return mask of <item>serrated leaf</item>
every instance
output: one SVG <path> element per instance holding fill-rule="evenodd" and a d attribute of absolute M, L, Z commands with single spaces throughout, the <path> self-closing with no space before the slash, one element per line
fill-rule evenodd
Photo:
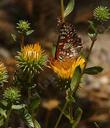
<path fill-rule="evenodd" d="M 34 122 L 35 124 L 35 128 L 41 128 L 40 123 L 39 125 L 38 121 L 35 120 Z"/>
<path fill-rule="evenodd" d="M 20 111 L 22 116 L 22 117 L 24 120 L 26 124 L 29 128 L 34 128 L 34 124 L 32 118 L 30 114 L 26 108 L 24 108 Z"/>
<path fill-rule="evenodd" d="M 84 72 L 85 73 L 91 75 L 95 75 L 103 71 L 103 68 L 99 66 L 93 66 L 95 67 L 86 68 Z"/>
<path fill-rule="evenodd" d="M 26 105 L 24 104 L 20 104 L 22 105 L 12 105 L 12 109 L 17 110 L 21 110 L 19 109 L 25 108 Z"/>
<path fill-rule="evenodd" d="M 34 31 L 35 30 L 30 30 L 26 32 L 26 34 L 27 36 L 33 33 Z"/>
<path fill-rule="evenodd" d="M 15 34 L 11 34 L 12 39 L 15 41 L 16 41 L 16 37 L 17 38 Z"/>
<path fill-rule="evenodd" d="M 22 111 L 20 111 L 23 118 L 26 124 L 29 128 L 41 128 L 40 124 L 35 120 L 33 119 L 31 115 L 28 111 L 28 109 L 24 108 L 23 107 Z"/>
<path fill-rule="evenodd" d="M 77 128 L 82 116 L 82 110 L 79 106 L 79 108 L 77 108 L 77 111 L 76 109 L 74 120 L 72 122 L 72 128 Z"/>
<path fill-rule="evenodd" d="M 79 65 L 78 67 L 76 67 L 75 71 L 72 78 L 70 85 L 72 92 L 74 90 L 75 86 L 76 86 L 78 81 L 79 81 L 81 72 L 81 69 Z"/>
<path fill-rule="evenodd" d="M 75 5 L 75 1 L 74 0 L 70 0 L 64 12 L 64 17 L 68 16 L 73 10 Z"/>

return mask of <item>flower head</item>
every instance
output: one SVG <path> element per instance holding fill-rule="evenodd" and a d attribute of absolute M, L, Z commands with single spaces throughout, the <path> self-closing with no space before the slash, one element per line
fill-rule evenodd
<path fill-rule="evenodd" d="M 19 31 L 24 32 L 28 31 L 30 28 L 30 23 L 27 22 L 29 21 L 21 20 L 20 20 L 18 24 L 17 22 L 17 27 L 16 27 Z"/>
<path fill-rule="evenodd" d="M 11 87 L 7 88 L 4 92 L 3 97 L 4 95 L 4 99 L 6 99 L 8 101 L 13 103 L 14 102 L 19 101 L 21 96 L 20 93 L 20 92 L 17 88 L 13 87 L 14 88 Z"/>
<path fill-rule="evenodd" d="M 35 44 L 28 45 L 22 48 L 21 51 L 22 52 L 19 52 L 17 57 L 16 57 L 18 62 L 18 66 L 24 71 L 28 71 L 28 72 L 32 73 L 39 70 L 39 69 L 43 69 L 41 68 L 46 64 L 47 56 L 41 48 L 41 46 L 37 43 Z"/>
<path fill-rule="evenodd" d="M 101 6 L 100 6 L 95 9 L 93 14 L 96 20 L 97 19 L 99 21 L 107 21 L 110 17 L 110 11 L 107 7 Z"/>
<path fill-rule="evenodd" d="M 3 63 L 0 62 L 0 85 L 3 85 L 4 82 L 6 82 L 8 77 L 6 68 Z"/>
<path fill-rule="evenodd" d="M 85 63 L 85 59 L 81 57 L 77 57 L 79 58 L 74 58 L 66 59 L 62 61 L 56 60 L 51 61 L 50 65 L 54 72 L 57 73 L 58 76 L 63 79 L 71 79 L 75 70 L 76 67 L 78 66 L 82 67 L 80 68 L 83 69 Z"/>

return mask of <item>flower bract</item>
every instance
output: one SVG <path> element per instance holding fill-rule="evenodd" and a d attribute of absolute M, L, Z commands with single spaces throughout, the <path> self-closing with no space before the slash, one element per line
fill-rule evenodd
<path fill-rule="evenodd" d="M 99 21 L 108 21 L 106 20 L 110 19 L 110 11 L 107 7 L 101 6 L 100 6 L 95 9 L 93 14 L 96 20 L 97 19 Z"/>
<path fill-rule="evenodd" d="M 18 56 L 15 58 L 17 58 L 18 66 L 24 71 L 26 71 L 32 74 L 34 72 L 36 72 L 43 68 L 43 66 L 47 65 L 46 64 L 47 58 L 47 56 L 41 48 L 42 47 L 38 44 L 40 43 L 35 43 L 37 44 L 31 44 L 26 46 L 22 48 L 21 47 L 21 52 L 18 52 Z"/>
<path fill-rule="evenodd" d="M 13 103 L 14 102 L 19 101 L 21 96 L 20 93 L 20 92 L 17 88 L 13 87 L 11 87 L 7 88 L 4 92 L 4 99 L 6 99 L 8 101 Z"/>

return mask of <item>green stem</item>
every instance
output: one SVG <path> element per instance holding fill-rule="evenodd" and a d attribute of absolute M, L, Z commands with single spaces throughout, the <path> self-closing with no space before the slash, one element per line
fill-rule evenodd
<path fill-rule="evenodd" d="M 31 88 L 32 90 L 31 86 L 32 88 L 32 77 L 29 73 L 29 76 L 27 73 L 28 77 L 27 76 L 28 80 L 28 104 L 32 103 L 31 102 L 30 99 L 31 101 L 32 92 Z"/>
<path fill-rule="evenodd" d="M 5 122 L 5 128 L 8 128 L 8 124 L 11 113 L 12 109 L 12 104 L 11 104 L 9 109 L 7 113 L 7 118 Z"/>
<path fill-rule="evenodd" d="M 30 106 L 31 100 L 31 88 L 28 88 L 28 103 Z M 36 127 L 34 115 L 34 111 L 32 109 L 31 115 L 34 126 L 34 128 Z"/>
<path fill-rule="evenodd" d="M 21 48 L 24 47 L 24 35 L 22 33 L 21 38 Z"/>
<path fill-rule="evenodd" d="M 79 87 L 80 81 L 84 73 L 84 71 L 88 63 L 90 55 L 92 51 L 94 44 L 96 40 L 92 40 L 91 46 L 90 47 L 89 52 L 86 58 L 86 62 L 84 66 L 83 70 L 80 76 L 79 80 L 76 85 L 73 91 L 73 96 L 75 96 L 77 91 Z"/>
<path fill-rule="evenodd" d="M 67 100 L 59 116 L 54 128 L 57 128 L 63 115 L 63 114 L 67 107 L 68 103 L 68 102 Z"/>
<path fill-rule="evenodd" d="M 30 102 L 31 98 L 31 88 L 28 88 L 28 105 L 30 105 L 31 101 Z M 33 110 L 31 113 L 32 120 L 34 125 L 34 128 L 36 127 L 35 123 L 34 112 Z"/>
<path fill-rule="evenodd" d="M 61 19 L 63 23 L 64 21 L 64 2 L 65 1 L 61 0 Z"/>
<path fill-rule="evenodd" d="M 100 128 L 98 124 L 96 123 L 98 122 L 94 122 L 94 126 L 95 124 L 96 128 Z"/>
<path fill-rule="evenodd" d="M 83 71 L 83 73 L 88 63 L 90 55 L 92 51 L 94 44 L 96 40 L 95 38 L 94 41 L 93 39 L 89 50 L 89 51 L 88 55 L 86 59 L 86 63 L 84 67 Z"/>
<path fill-rule="evenodd" d="M 31 94 L 31 90 L 32 89 L 28 88 L 28 104 L 30 104 Z"/>
<path fill-rule="evenodd" d="M 47 111 L 47 113 L 45 121 L 45 128 L 48 128 L 49 119 L 51 112 L 52 111 Z"/>
<path fill-rule="evenodd" d="M 80 81 L 84 73 L 84 71 L 87 65 L 91 52 L 93 48 L 94 44 L 96 40 L 92 40 L 92 41 L 89 51 L 88 56 L 87 56 L 85 65 L 83 71 L 80 76 L 79 81 L 77 83 L 73 92 L 73 96 L 75 96 L 77 91 L 79 87 Z M 67 107 L 68 103 L 68 102 L 67 100 L 63 108 L 63 109 L 60 114 L 56 123 L 55 127 L 53 128 L 57 128 L 59 124 L 64 112 Z"/>

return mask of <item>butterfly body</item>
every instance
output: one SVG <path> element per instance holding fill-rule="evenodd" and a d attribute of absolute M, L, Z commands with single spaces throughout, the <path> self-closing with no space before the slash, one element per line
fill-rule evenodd
<path fill-rule="evenodd" d="M 68 23 L 61 23 L 59 26 L 59 35 L 58 39 L 56 52 L 55 57 L 57 60 L 61 60 L 69 58 L 73 58 L 78 56 L 79 52 L 82 47 L 82 42 L 80 37 L 78 36 L 76 31 L 73 25 Z"/>

